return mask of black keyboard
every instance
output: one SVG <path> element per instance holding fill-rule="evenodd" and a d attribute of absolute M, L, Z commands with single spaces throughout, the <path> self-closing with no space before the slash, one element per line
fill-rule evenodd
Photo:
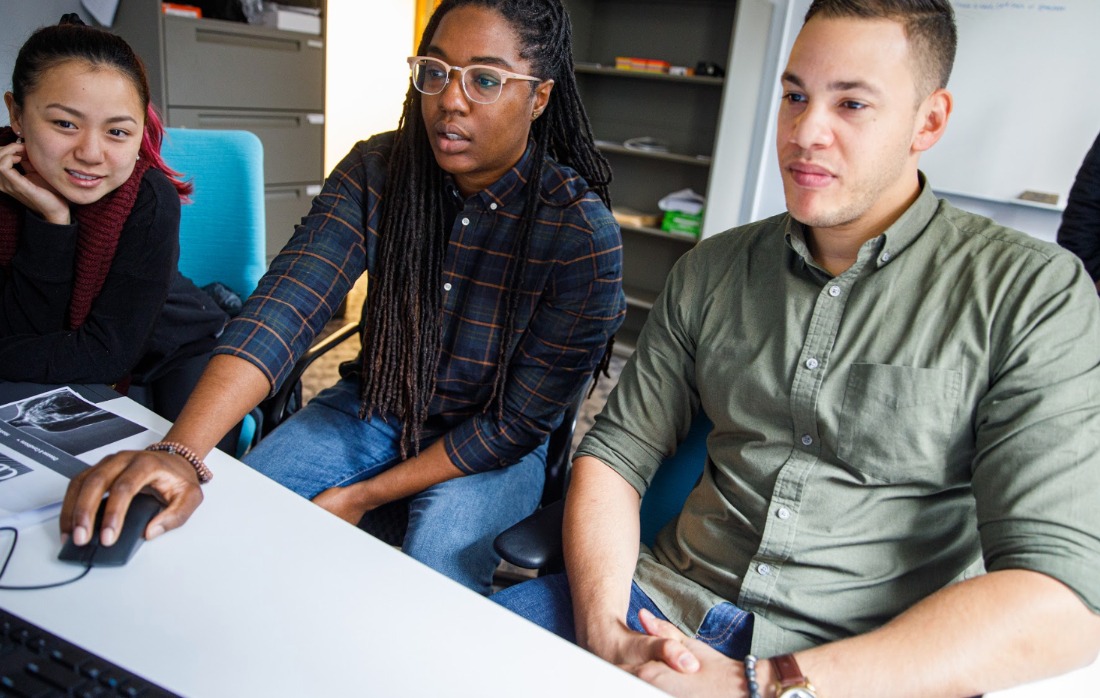
<path fill-rule="evenodd" d="M 49 632 L 5 610 L 0 609 L 0 697 L 15 696 L 22 698 L 51 698 L 57 696 L 84 698 L 96 698 L 110 696 L 122 696 L 130 698 L 153 698 L 176 695 L 127 670 Z"/>

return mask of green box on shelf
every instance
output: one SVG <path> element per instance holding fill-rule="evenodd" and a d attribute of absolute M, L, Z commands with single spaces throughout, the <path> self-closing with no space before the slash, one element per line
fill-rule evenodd
<path fill-rule="evenodd" d="M 667 232 L 676 232 L 699 236 L 701 230 L 702 218 L 702 213 L 696 214 L 691 214 L 679 211 L 666 211 L 662 220 L 661 229 Z"/>

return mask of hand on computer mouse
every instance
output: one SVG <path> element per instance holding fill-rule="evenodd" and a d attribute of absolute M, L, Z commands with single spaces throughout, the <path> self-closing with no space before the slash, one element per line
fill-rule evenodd
<path fill-rule="evenodd" d="M 167 505 L 146 532 L 146 539 L 151 540 L 166 531 L 182 525 L 201 502 L 203 497 L 194 469 L 184 458 L 163 452 L 137 451 L 124 451 L 108 457 L 95 466 L 83 471 L 73 478 L 66 492 L 59 518 L 61 536 L 71 536 L 75 545 L 87 544 L 92 536 L 94 521 L 105 494 L 110 493 L 102 518 L 103 542 L 112 543 L 120 528 L 129 500 L 125 493 L 150 489 Z"/>
<path fill-rule="evenodd" d="M 152 495 L 139 493 L 129 503 L 122 529 L 111 536 L 100 536 L 100 528 L 110 497 L 102 500 L 96 519 L 96 525 L 88 542 L 82 545 L 75 542 L 73 538 L 66 540 L 58 557 L 62 560 L 78 563 L 87 566 L 119 566 L 127 563 L 144 540 L 146 528 L 155 515 L 161 511 L 163 505 Z"/>

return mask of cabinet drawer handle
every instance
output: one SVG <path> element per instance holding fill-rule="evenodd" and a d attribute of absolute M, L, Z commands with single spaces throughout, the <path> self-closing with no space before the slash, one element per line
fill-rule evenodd
<path fill-rule="evenodd" d="M 301 189 L 297 188 L 292 190 L 288 190 L 284 189 L 280 190 L 265 190 L 264 196 L 266 201 L 280 201 L 297 200 L 303 193 Z"/>
<path fill-rule="evenodd" d="M 301 52 L 302 45 L 301 41 L 287 38 L 252 36 L 212 29 L 199 28 L 195 29 L 195 38 L 197 42 L 215 43 L 226 45 L 234 45 L 252 48 L 293 52 Z"/>
<path fill-rule="evenodd" d="M 250 126 L 258 128 L 286 128 L 297 129 L 302 127 L 302 119 L 296 116 L 276 115 L 236 115 L 200 114 L 197 119 L 203 127 L 229 129 L 242 129 L 247 130 Z"/>

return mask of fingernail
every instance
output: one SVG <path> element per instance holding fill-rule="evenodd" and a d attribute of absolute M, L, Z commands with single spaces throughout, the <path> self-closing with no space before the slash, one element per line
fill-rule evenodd
<path fill-rule="evenodd" d="M 688 671 L 693 671 L 697 669 L 699 665 L 696 657 L 690 653 L 682 653 L 678 659 L 678 663 L 681 668 Z"/>
<path fill-rule="evenodd" d="M 151 540 L 159 536 L 165 532 L 164 526 L 158 524 L 154 526 L 148 531 L 147 536 L 147 540 Z"/>
<path fill-rule="evenodd" d="M 79 546 L 87 544 L 90 538 L 88 530 L 84 526 L 77 525 L 73 530 L 72 535 L 74 543 Z"/>
<path fill-rule="evenodd" d="M 101 536 L 101 541 L 104 546 L 111 546 L 117 541 L 117 532 L 112 528 L 106 527 L 102 529 Z"/>

